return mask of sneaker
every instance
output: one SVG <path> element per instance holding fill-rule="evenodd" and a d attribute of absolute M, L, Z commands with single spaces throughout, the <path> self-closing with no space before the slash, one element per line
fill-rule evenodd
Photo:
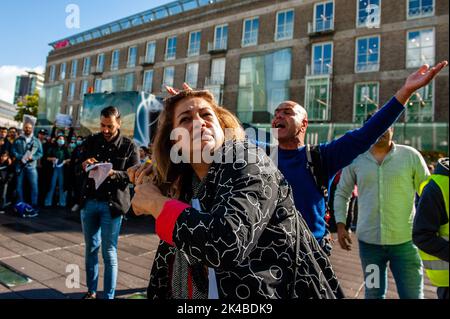
<path fill-rule="evenodd" d="M 32 218 L 38 216 L 39 214 L 37 209 L 33 208 L 29 209 L 26 209 L 24 215 L 24 217 Z"/>
<path fill-rule="evenodd" d="M 96 295 L 97 294 L 92 292 L 88 292 L 81 298 L 84 299 L 97 299 Z"/>
<path fill-rule="evenodd" d="M 4 210 L 0 210 L 0 214 L 5 214 L 5 211 Z"/>
<path fill-rule="evenodd" d="M 77 204 L 75 204 L 71 209 L 72 212 L 77 212 L 79 209 L 79 205 Z"/>

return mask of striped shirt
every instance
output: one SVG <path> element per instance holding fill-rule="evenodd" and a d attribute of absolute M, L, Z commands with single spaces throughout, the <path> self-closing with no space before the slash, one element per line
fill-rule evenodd
<path fill-rule="evenodd" d="M 420 184 L 430 175 L 426 164 L 420 153 L 412 147 L 394 144 L 392 148 L 380 165 L 369 151 L 361 155 L 351 164 L 344 169 L 335 193 L 334 203 L 336 222 L 346 223 L 346 217 L 348 209 L 348 205 L 355 183 L 358 187 L 358 212 L 357 231 L 358 239 L 366 243 L 382 245 L 395 245 L 404 243 L 412 240 L 412 229 L 415 210 L 414 202 L 416 193 L 419 189 Z"/>

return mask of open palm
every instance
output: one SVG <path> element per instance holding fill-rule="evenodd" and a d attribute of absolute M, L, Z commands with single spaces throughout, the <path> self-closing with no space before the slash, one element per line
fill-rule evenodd
<path fill-rule="evenodd" d="M 405 83 L 405 87 L 412 92 L 413 92 L 428 84 L 448 63 L 447 61 L 443 61 L 431 68 L 426 64 L 421 67 L 415 72 L 409 75 Z"/>

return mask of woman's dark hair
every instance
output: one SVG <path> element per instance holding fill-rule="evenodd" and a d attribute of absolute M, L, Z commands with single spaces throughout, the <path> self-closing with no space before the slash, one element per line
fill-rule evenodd
<path fill-rule="evenodd" d="M 117 107 L 111 106 L 109 106 L 105 108 L 101 111 L 101 116 L 107 118 L 109 118 L 114 116 L 117 118 L 115 119 L 120 119 L 121 115 L 119 110 Z"/>

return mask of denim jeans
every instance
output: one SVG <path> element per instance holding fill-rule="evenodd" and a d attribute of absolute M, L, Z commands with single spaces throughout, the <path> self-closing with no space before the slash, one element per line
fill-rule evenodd
<path fill-rule="evenodd" d="M 56 188 L 56 184 L 58 183 L 59 191 L 59 205 L 65 207 L 66 205 L 66 193 L 64 190 L 64 167 L 54 167 L 52 178 L 49 190 L 45 199 L 45 206 L 51 206 L 52 204 L 54 193 Z"/>
<path fill-rule="evenodd" d="M 28 180 L 31 188 L 31 202 L 32 206 L 37 206 L 38 202 L 38 175 L 37 170 L 35 167 L 25 166 L 18 176 L 17 177 L 17 189 L 18 201 L 20 202 L 24 202 L 23 187 L 23 180 L 25 176 Z"/>
<path fill-rule="evenodd" d="M 365 279 L 365 299 L 385 299 L 387 288 L 387 269 L 388 263 L 395 280 L 400 299 L 423 299 L 423 273 L 421 260 L 417 248 L 413 245 L 412 241 L 397 245 L 379 245 L 369 244 L 359 241 L 359 251 Z"/>
<path fill-rule="evenodd" d="M 97 290 L 99 271 L 98 253 L 101 244 L 103 258 L 105 267 L 104 272 L 104 299 L 114 299 L 118 270 L 117 247 L 119 234 L 122 221 L 122 216 L 114 217 L 111 216 L 110 210 L 107 202 L 92 200 L 88 200 L 81 212 L 81 218 L 86 247 L 85 252 L 86 271 L 87 279 L 87 285 L 89 292 L 95 293 Z"/>

